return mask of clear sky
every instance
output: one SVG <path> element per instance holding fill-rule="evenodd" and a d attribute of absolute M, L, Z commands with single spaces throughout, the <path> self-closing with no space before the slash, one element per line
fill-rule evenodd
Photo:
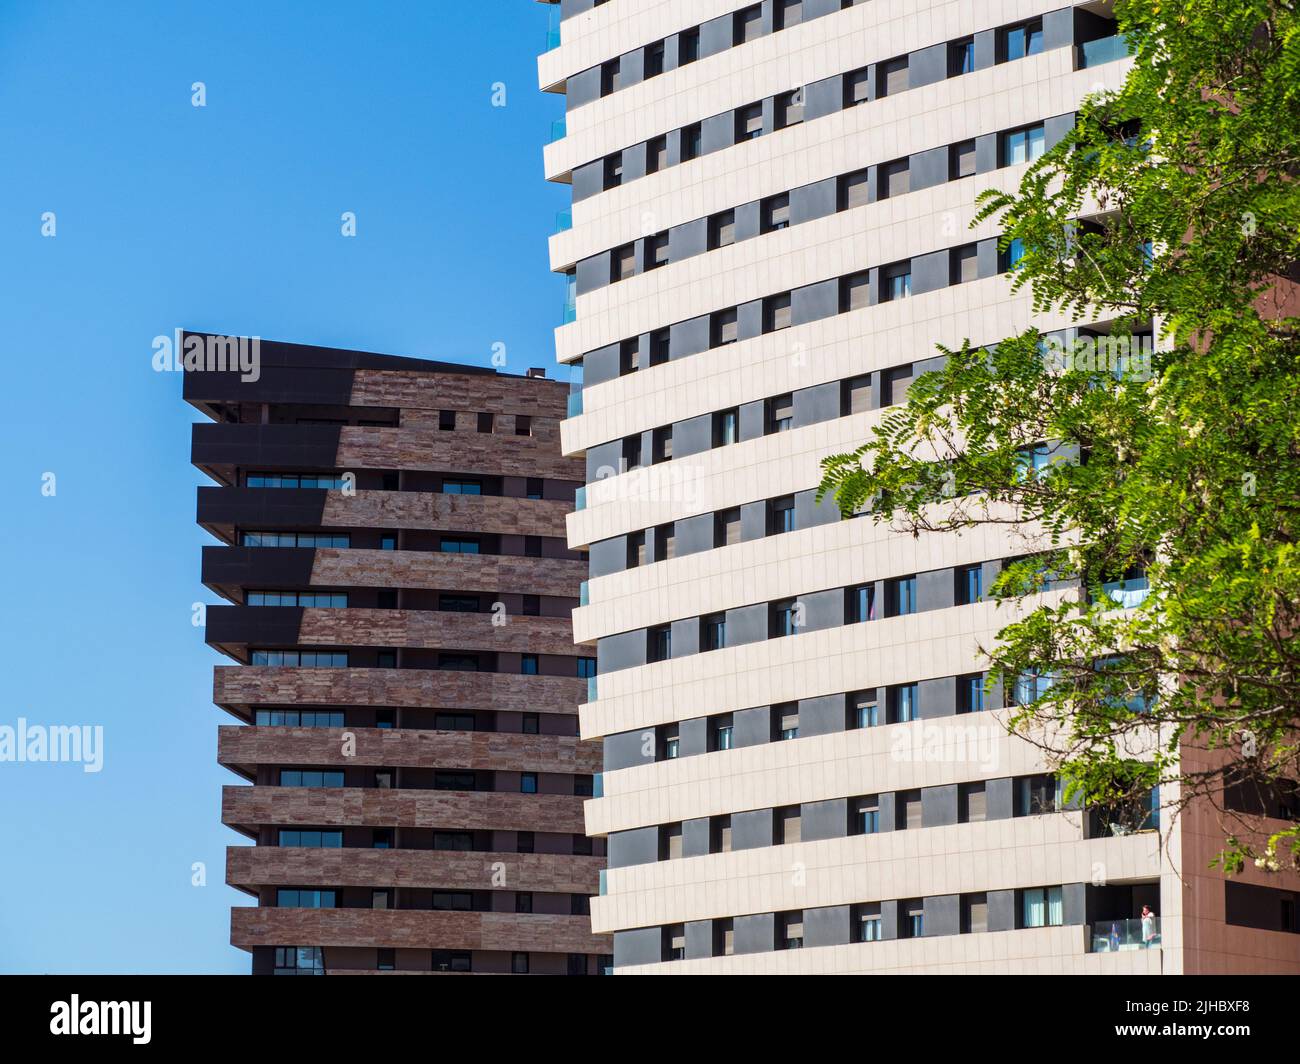
<path fill-rule="evenodd" d="M 0 723 L 102 725 L 104 769 L 86 774 L 79 765 L 0 763 L 0 972 L 247 972 L 247 954 L 229 947 L 229 906 L 250 901 L 224 885 L 224 846 L 246 841 L 219 824 L 220 787 L 237 779 L 215 763 L 216 727 L 230 720 L 211 704 L 211 666 L 220 660 L 191 623 L 191 603 L 215 600 L 198 581 L 203 532 L 194 525 L 196 473 L 189 464 L 191 408 L 182 401 L 180 376 L 151 370 L 152 339 L 180 327 L 487 365 L 494 342 L 505 343 L 511 372 L 553 364 L 552 328 L 560 322 L 564 284 L 548 271 L 546 240 L 569 196 L 543 180 L 541 151 L 563 99 L 537 91 L 536 56 L 545 47 L 547 8 L 530 0 L 481 0 L 457 7 L 432 0 L 100 1 L 0 0 L 0 348 L 5 384 L 0 422 L 0 653 L 4 654 Z M 356 212 L 357 237 L 340 236 L 342 212 Z M 206 83 L 206 107 L 191 106 L 193 82 Z M 207 886 L 191 886 L 193 863 L 206 863 Z M 505 84 L 505 107 L 492 106 L 493 84 Z M 55 236 L 42 236 L 44 213 L 54 212 Z M 54 496 L 42 494 L 43 474 L 55 473 Z"/>

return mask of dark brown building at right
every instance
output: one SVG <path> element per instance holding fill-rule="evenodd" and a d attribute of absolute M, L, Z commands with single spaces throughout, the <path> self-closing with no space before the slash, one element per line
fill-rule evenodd
<path fill-rule="evenodd" d="M 584 835 L 583 805 L 600 765 L 600 745 L 579 741 L 577 714 L 595 658 L 572 641 L 570 618 L 587 566 L 565 543 L 565 519 L 582 478 L 581 460 L 561 457 L 558 438 L 567 387 L 548 380 L 421 360 L 263 342 L 256 381 L 231 372 L 186 372 L 184 397 L 214 422 L 194 425 L 192 462 L 217 483 L 199 489 L 198 522 L 221 542 L 203 550 L 202 582 L 231 604 L 208 608 L 206 640 L 237 663 L 215 669 L 214 700 L 237 721 L 220 729 L 218 760 L 249 783 L 224 789 L 222 820 L 255 843 L 227 851 L 227 881 L 257 901 L 232 910 L 232 944 L 251 952 L 253 973 L 422 972 L 595 974 L 609 965 L 610 938 L 591 933 L 588 898 L 597 892 L 605 844 Z"/>

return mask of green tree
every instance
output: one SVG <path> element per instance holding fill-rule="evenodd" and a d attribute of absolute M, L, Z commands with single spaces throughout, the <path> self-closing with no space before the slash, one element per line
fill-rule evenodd
<path fill-rule="evenodd" d="M 1015 617 L 986 649 L 992 677 L 1020 696 L 1009 722 L 1016 731 L 1044 747 L 1067 780 L 1067 790 L 1092 805 L 1133 806 L 1158 785 L 1178 784 L 1179 806 L 1195 798 L 1222 804 L 1225 787 L 1275 797 L 1300 775 L 1300 557 L 1300 349 L 1295 282 L 1300 236 L 1300 20 L 1295 4 L 1276 0 L 1118 0 L 1116 14 L 1135 60 L 1120 91 L 1094 93 L 1082 103 L 1074 130 L 1030 166 L 1016 193 L 983 192 L 976 219 L 997 218 L 1014 262 L 1008 283 L 1030 291 L 1036 311 L 1059 310 L 1108 334 L 1100 341 L 1062 344 L 1033 330 L 990 347 L 943 348 L 944 368 L 920 377 L 857 451 L 825 459 L 823 485 L 846 514 L 863 512 L 913 534 L 953 533 L 987 523 L 1007 523 L 1025 537 L 1025 559 L 1006 566 L 990 594 L 1020 603 Z M 1250 858 L 1270 866 L 1300 866 L 1300 838 L 1294 828 L 1259 841 L 1227 822 L 1222 861 L 1232 871 Z M 1078 582 L 1075 594 L 1043 595 L 1066 579 Z"/>

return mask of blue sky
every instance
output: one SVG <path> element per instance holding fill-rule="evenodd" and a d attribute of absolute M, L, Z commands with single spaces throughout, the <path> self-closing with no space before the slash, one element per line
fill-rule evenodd
<path fill-rule="evenodd" d="M 0 0 L 0 351 L 6 383 L 0 438 L 3 678 L 0 723 L 102 725 L 105 767 L 95 775 L 68 764 L 0 764 L 0 972 L 246 972 L 247 955 L 228 946 L 228 906 L 249 900 L 224 886 L 224 846 L 244 841 L 219 823 L 220 788 L 236 778 L 215 764 L 216 727 L 229 719 L 211 704 L 211 667 L 219 660 L 190 621 L 192 602 L 214 600 L 198 582 L 200 547 L 209 539 L 193 524 L 198 474 L 188 465 L 191 410 L 180 398 L 180 377 L 151 370 L 152 340 L 179 327 L 485 364 L 495 342 L 505 343 L 511 372 L 553 364 L 552 329 L 560 320 L 564 286 L 547 268 L 546 240 L 568 191 L 544 182 L 540 151 L 563 100 L 537 91 L 536 55 L 545 45 L 547 8 L 530 0 L 486 0 L 458 9 L 432 2 L 12 2 Z M 340 236 L 342 212 L 356 212 L 357 237 Z M 193 862 L 205 862 L 208 886 L 191 886 Z M 206 83 L 206 108 L 191 106 L 193 82 Z M 43 213 L 55 212 L 56 236 L 41 236 Z M 493 83 L 506 85 L 506 107 L 492 107 Z M 42 495 L 42 475 L 53 472 L 57 494 Z"/>

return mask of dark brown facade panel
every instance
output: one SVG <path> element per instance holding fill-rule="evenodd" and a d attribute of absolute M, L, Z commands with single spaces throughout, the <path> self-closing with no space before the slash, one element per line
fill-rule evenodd
<path fill-rule="evenodd" d="M 257 727 L 221 726 L 218 737 L 218 762 L 225 765 L 273 764 L 278 765 L 351 765 L 428 768 L 450 767 L 517 772 L 569 773 L 587 775 L 602 771 L 600 745 L 573 737 L 495 732 L 460 732 L 414 729 Z M 352 736 L 345 754 L 344 734 Z"/>
<path fill-rule="evenodd" d="M 325 827 L 341 826 L 434 828 L 452 830 L 501 830 L 584 834 L 583 797 L 563 795 L 345 788 L 299 788 L 260 786 L 228 786 L 222 789 L 222 822 L 245 829 L 262 825 Z"/>
<path fill-rule="evenodd" d="M 577 678 L 446 671 L 378 669 L 296 669 L 218 665 L 214 670 L 214 703 L 225 706 L 330 706 L 425 707 L 441 709 L 526 708 L 529 712 L 577 714 L 579 703 L 585 699 L 586 682 Z"/>
<path fill-rule="evenodd" d="M 503 950 L 599 954 L 612 952 L 612 938 L 592 934 L 589 917 L 536 914 L 350 909 L 290 909 L 237 907 L 232 910 L 231 944 L 246 949 L 261 946 L 312 944 L 325 947 L 362 946 L 473 950 Z"/>
<path fill-rule="evenodd" d="M 335 887 L 369 886 L 479 890 L 499 889 L 503 881 L 510 890 L 595 895 L 599 888 L 599 871 L 606 865 L 603 857 L 569 855 L 360 848 L 334 849 L 233 846 L 227 849 L 226 880 L 229 885 L 247 888 L 325 883 Z"/>

